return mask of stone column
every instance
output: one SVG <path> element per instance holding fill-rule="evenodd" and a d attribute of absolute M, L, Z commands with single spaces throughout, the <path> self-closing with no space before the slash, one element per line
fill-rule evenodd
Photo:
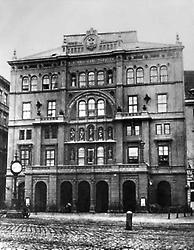
<path fill-rule="evenodd" d="M 90 212 L 94 213 L 95 211 L 95 188 L 96 190 L 95 183 L 96 185 L 95 180 L 96 179 L 92 179 L 91 182 L 91 186 L 90 201 Z"/>
<path fill-rule="evenodd" d="M 78 187 L 77 189 L 78 184 L 76 179 L 74 179 L 72 185 L 72 212 L 77 212 L 77 208 L 78 196 Z"/>

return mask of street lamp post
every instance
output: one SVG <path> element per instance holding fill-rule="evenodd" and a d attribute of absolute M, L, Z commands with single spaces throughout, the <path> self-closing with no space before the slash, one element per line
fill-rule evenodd
<path fill-rule="evenodd" d="M 15 159 L 11 164 L 11 171 L 13 175 L 14 185 L 13 195 L 12 202 L 11 210 L 8 211 L 6 217 L 11 218 L 21 218 L 22 216 L 22 212 L 18 210 L 18 203 L 16 187 L 18 175 L 20 174 L 22 170 L 22 166 L 20 161 L 18 160 L 17 159 L 17 155 L 16 155 Z"/>

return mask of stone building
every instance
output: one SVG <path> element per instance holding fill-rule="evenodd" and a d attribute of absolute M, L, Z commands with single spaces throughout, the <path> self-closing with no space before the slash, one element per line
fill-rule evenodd
<path fill-rule="evenodd" d="M 183 63 L 182 53 L 183 47 L 177 38 L 176 44 L 161 44 L 137 41 L 137 31 L 99 33 L 91 28 L 86 34 L 65 35 L 62 46 L 55 49 L 23 58 L 10 61 L 12 79 L 10 99 L 9 141 L 6 200 L 11 205 L 13 179 L 9 167 L 17 150 L 23 169 L 17 183 L 19 204 L 23 203 L 24 198 L 28 200 L 33 208 L 39 211 L 52 210 L 61 210 L 68 203 L 72 203 L 72 211 L 86 212 L 90 211 L 103 212 L 109 211 L 146 210 L 149 204 L 157 203 L 162 207 L 181 205 L 186 204 L 186 180 L 185 167 L 186 157 L 185 140 Z"/>
<path fill-rule="evenodd" d="M 8 134 L 8 116 L 9 112 L 8 103 L 8 97 L 10 85 L 8 81 L 4 78 L 1 75 L 0 77 L 0 207 L 3 206 L 3 203 L 5 199 L 5 191 L 6 179 L 7 159 L 7 152 Z"/>
<path fill-rule="evenodd" d="M 188 205 L 194 209 L 194 138 L 193 134 L 194 130 L 194 71 L 184 71 L 185 92 L 185 109 L 186 127 L 186 131 L 187 151 L 187 197 Z"/>

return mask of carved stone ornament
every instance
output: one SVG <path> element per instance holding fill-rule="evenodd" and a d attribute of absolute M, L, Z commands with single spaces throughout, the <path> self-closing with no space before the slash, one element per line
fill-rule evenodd
<path fill-rule="evenodd" d="M 86 47 L 87 49 L 92 51 L 93 50 L 97 47 L 97 37 L 94 35 L 89 35 L 86 39 L 85 44 L 86 42 Z"/>

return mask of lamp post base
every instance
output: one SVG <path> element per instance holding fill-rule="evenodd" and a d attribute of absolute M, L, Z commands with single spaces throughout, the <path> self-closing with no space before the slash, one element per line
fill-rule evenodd
<path fill-rule="evenodd" d="M 13 210 L 8 210 L 6 216 L 6 218 L 23 218 L 23 216 L 22 211 L 17 211 L 19 210 L 11 209 Z"/>

